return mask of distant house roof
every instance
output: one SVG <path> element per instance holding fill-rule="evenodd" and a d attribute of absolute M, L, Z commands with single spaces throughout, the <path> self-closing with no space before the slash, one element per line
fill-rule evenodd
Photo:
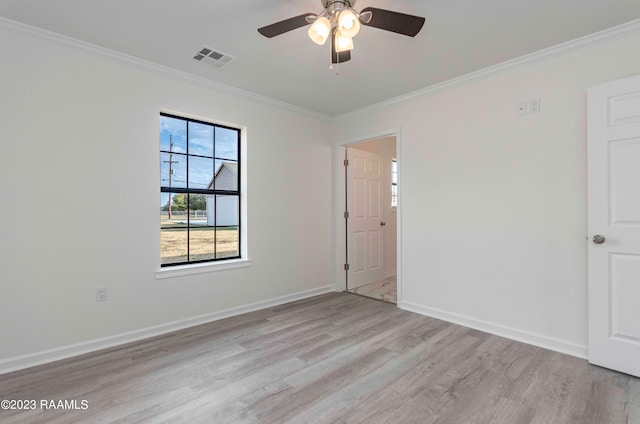
<path fill-rule="evenodd" d="M 218 168 L 207 187 L 208 189 L 227 190 L 232 190 L 234 191 L 238 189 L 237 166 L 237 162 L 229 162 L 223 161 Z"/>

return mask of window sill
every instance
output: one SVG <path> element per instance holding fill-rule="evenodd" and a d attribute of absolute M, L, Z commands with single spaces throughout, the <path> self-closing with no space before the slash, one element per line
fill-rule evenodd
<path fill-rule="evenodd" d="M 155 271 L 155 275 L 156 279 L 164 279 L 184 276 L 198 274 L 214 272 L 247 267 L 251 266 L 251 259 L 233 259 L 220 262 L 216 262 L 199 264 L 185 265 L 161 268 Z"/>

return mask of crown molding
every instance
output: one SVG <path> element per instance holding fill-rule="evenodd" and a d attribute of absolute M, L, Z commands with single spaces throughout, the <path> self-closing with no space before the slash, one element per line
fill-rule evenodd
<path fill-rule="evenodd" d="M 578 50 L 609 42 L 618 39 L 640 34 L 640 19 L 613 27 L 553 46 L 494 65 L 439 83 L 387 100 L 336 116 L 333 120 L 337 122 L 382 109 L 389 106 L 419 97 L 430 96 L 443 91 L 492 76 L 510 69 L 569 54 Z"/>
<path fill-rule="evenodd" d="M 107 59 L 118 63 L 135 67 L 183 82 L 189 83 L 200 87 L 221 93 L 234 95 L 312 117 L 326 121 L 333 121 L 335 117 L 265 96 L 246 90 L 198 76 L 173 68 L 103 47 L 74 38 L 9 19 L 0 16 L 0 31 L 8 34 L 41 42 L 45 42 Z"/>
<path fill-rule="evenodd" d="M 246 90 L 198 76 L 87 42 L 5 18 L 0 16 L 0 32 L 48 43 L 108 59 L 121 64 L 132 66 L 180 81 L 185 82 L 221 93 L 234 95 L 308 116 L 330 122 L 337 122 L 374 111 L 419 97 L 434 95 L 439 92 L 489 77 L 513 68 L 572 53 L 577 50 L 601 44 L 640 33 L 640 19 L 610 28 L 494 65 L 396 97 L 336 116 L 329 115 L 281 101 Z"/>

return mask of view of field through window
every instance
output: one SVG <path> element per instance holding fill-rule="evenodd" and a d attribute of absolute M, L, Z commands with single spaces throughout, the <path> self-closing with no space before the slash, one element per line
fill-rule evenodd
<path fill-rule="evenodd" d="M 163 266 L 240 257 L 240 213 L 239 170 L 240 130 L 165 114 L 160 115 L 160 198 L 161 262 Z"/>

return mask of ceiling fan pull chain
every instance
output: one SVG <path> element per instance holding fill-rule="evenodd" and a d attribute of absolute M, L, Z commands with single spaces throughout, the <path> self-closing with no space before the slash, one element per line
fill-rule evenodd
<path fill-rule="evenodd" d="M 335 64 L 335 67 L 333 63 L 331 63 L 329 69 L 330 71 L 334 71 L 334 69 L 337 76 L 341 75 L 340 74 L 340 70 L 339 67 L 340 63 L 339 62 Z"/>

